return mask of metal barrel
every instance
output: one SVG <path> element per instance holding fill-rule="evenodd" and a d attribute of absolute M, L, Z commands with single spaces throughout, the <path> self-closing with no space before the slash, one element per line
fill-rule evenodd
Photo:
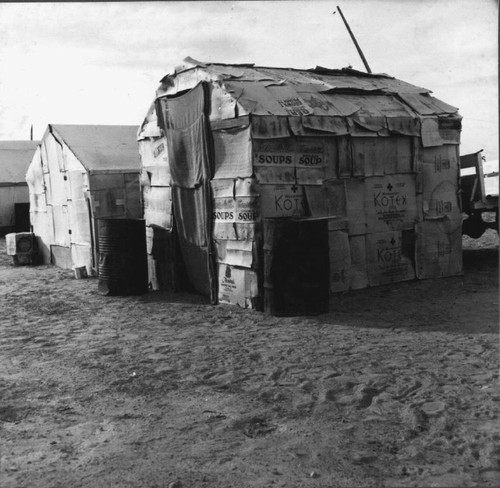
<path fill-rule="evenodd" d="M 99 259 L 98 272 L 98 291 L 105 295 L 136 295 L 145 293 L 148 289 L 148 278 L 145 221 L 141 219 L 124 219 L 102 218 L 98 222 L 97 228 Z"/>
<path fill-rule="evenodd" d="M 289 316 L 312 315 L 327 313 L 329 309 L 329 266 L 328 223 L 326 219 L 309 220 L 303 219 L 264 219 L 264 312 L 279 316 Z"/>

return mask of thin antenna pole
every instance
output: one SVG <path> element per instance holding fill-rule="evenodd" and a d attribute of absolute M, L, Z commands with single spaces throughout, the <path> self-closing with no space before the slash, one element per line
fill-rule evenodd
<path fill-rule="evenodd" d="M 33 124 L 31 125 L 30 134 L 30 140 L 33 141 Z"/>
<path fill-rule="evenodd" d="M 348 31 L 363 62 L 367 72 L 371 74 L 372 72 L 360 47 L 357 41 L 346 20 L 340 8 L 341 7 L 336 6 Z"/>

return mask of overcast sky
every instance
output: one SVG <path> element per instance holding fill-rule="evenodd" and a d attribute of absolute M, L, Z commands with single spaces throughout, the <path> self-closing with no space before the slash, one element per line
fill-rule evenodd
<path fill-rule="evenodd" d="M 261 66 L 309 68 L 319 65 L 331 68 L 341 68 L 349 65 L 360 70 L 365 70 L 335 7 L 340 6 L 361 46 L 373 72 L 382 72 L 433 91 L 436 97 L 459 108 L 463 118 L 462 154 L 484 149 L 487 160 L 498 159 L 498 6 L 495 0 L 416 0 L 399 1 L 335 0 L 331 1 L 73 3 L 62 4 L 0 3 L 0 140 L 27 139 L 33 123 L 35 140 L 41 137 L 48 123 L 71 124 L 140 124 L 153 98 L 159 80 L 187 55 L 202 61 L 229 63 L 254 63 Z"/>

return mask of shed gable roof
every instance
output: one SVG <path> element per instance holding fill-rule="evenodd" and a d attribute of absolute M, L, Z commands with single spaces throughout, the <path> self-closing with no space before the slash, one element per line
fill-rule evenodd
<path fill-rule="evenodd" d="M 337 70 L 318 67 L 309 70 L 286 68 L 258 67 L 250 64 L 234 65 L 215 63 L 203 63 L 187 57 L 173 74 L 164 77 L 159 91 L 168 94 L 168 87 L 175 84 L 175 78 L 189 71 L 198 70 L 204 72 L 208 78 L 220 84 L 247 112 L 259 115 L 293 115 L 343 116 L 362 115 L 366 108 L 364 101 L 369 97 L 371 106 L 370 115 L 379 117 L 424 116 L 439 116 L 458 115 L 458 109 L 431 96 L 431 91 L 402 81 L 385 74 L 370 74 L 347 68 Z"/>
<path fill-rule="evenodd" d="M 0 141 L 0 184 L 7 183 L 25 183 L 25 175 L 32 160 L 37 147 L 40 141 Z"/>
<path fill-rule="evenodd" d="M 137 126 L 88 125 L 69 125 L 51 124 L 50 126 L 59 138 L 63 140 L 72 151 L 88 172 L 93 172 L 122 170 L 135 172 L 140 170 L 140 161 L 137 143 Z"/>

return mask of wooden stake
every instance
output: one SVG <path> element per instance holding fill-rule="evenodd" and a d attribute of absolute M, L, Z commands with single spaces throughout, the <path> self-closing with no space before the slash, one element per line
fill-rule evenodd
<path fill-rule="evenodd" d="M 337 10 L 338 10 L 349 33 L 362 60 L 367 71 L 367 72 L 371 74 L 372 72 L 360 47 L 357 41 L 346 20 L 340 8 L 340 7 L 337 6 Z"/>

